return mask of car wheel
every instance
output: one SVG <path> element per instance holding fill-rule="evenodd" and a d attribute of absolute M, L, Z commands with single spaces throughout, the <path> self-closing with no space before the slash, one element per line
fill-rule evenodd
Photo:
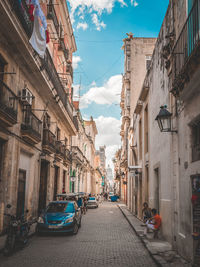
<path fill-rule="evenodd" d="M 76 235 L 78 232 L 79 227 L 78 226 L 77 222 L 75 222 L 73 229 L 73 235 Z"/>

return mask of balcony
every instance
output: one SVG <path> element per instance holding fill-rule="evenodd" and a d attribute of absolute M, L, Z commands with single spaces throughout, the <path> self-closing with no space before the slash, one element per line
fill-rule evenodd
<path fill-rule="evenodd" d="M 9 0 L 10 3 L 13 11 L 15 12 L 26 33 L 28 37 L 29 38 L 30 38 L 32 33 L 33 27 L 33 23 L 30 19 L 28 9 L 28 7 L 26 3 L 26 0 L 17 1 L 15 0 Z"/>
<path fill-rule="evenodd" d="M 42 147 L 44 152 L 48 154 L 50 154 L 54 153 L 56 149 L 55 145 L 56 139 L 55 135 L 48 129 L 43 129 L 43 138 Z"/>
<path fill-rule="evenodd" d="M 72 64 L 67 64 L 66 72 L 69 73 L 72 79 L 73 82 L 73 69 Z"/>
<path fill-rule="evenodd" d="M 23 120 L 21 126 L 21 134 L 24 139 L 28 142 L 32 144 L 36 144 L 40 142 L 41 141 L 41 137 L 42 123 L 36 116 L 37 115 L 33 114 L 31 110 L 24 110 L 23 113 Z"/>
<path fill-rule="evenodd" d="M 64 164 L 67 164 L 71 163 L 71 153 L 69 149 L 65 148 L 65 155 L 63 161 Z"/>
<path fill-rule="evenodd" d="M 65 144 L 62 143 L 62 141 L 56 141 L 55 144 L 56 151 L 55 152 L 55 158 L 60 161 L 61 160 L 63 159 L 64 161 L 66 154 L 66 148 Z"/>
<path fill-rule="evenodd" d="M 53 4 L 49 4 L 48 6 L 47 4 L 47 19 L 52 20 L 54 24 L 57 34 L 59 35 L 59 22 L 57 18 L 56 12 Z"/>
<path fill-rule="evenodd" d="M 10 127 L 17 123 L 17 109 L 18 99 L 17 97 L 7 85 L 0 80 L 0 124 L 4 125 L 2 126 Z"/>
<path fill-rule="evenodd" d="M 67 95 L 60 79 L 54 64 L 50 54 L 48 50 L 46 50 L 45 56 L 43 60 L 42 59 L 43 63 L 41 69 L 41 70 L 45 69 L 53 85 L 57 92 L 57 94 L 62 103 L 72 120 L 73 120 L 73 109 L 70 103 Z"/>
<path fill-rule="evenodd" d="M 179 95 L 184 88 L 185 84 L 189 81 L 194 72 L 194 69 L 197 69 L 198 60 L 200 55 L 199 56 L 200 38 L 200 0 L 196 0 L 190 12 L 181 32 L 177 40 L 172 52 L 172 86 L 171 91 L 175 96 Z"/>
<path fill-rule="evenodd" d="M 72 159 L 76 161 L 80 164 L 83 164 L 84 160 L 84 157 L 82 152 L 79 148 L 78 146 L 72 146 L 72 154 L 73 152 L 72 156 L 73 155 Z"/>

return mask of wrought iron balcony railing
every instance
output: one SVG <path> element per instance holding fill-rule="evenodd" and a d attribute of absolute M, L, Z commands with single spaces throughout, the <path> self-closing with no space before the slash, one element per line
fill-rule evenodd
<path fill-rule="evenodd" d="M 174 89 L 175 90 L 178 85 L 179 81 L 179 79 L 184 79 L 185 69 L 188 63 L 193 56 L 196 52 L 199 47 L 200 43 L 200 0 L 196 0 L 194 3 L 192 8 L 185 23 L 179 36 L 173 49 L 172 54 L 172 93 Z"/>
<path fill-rule="evenodd" d="M 49 19 L 53 20 L 54 25 L 57 33 L 59 36 L 59 23 L 56 13 L 55 9 L 53 4 L 49 4 L 48 6 L 47 4 L 47 19 Z"/>
<path fill-rule="evenodd" d="M 56 139 L 56 137 L 48 128 L 44 128 L 43 131 L 43 140 L 42 144 L 43 148 L 44 151 L 51 154 L 52 153 L 54 153 L 56 149 L 55 145 Z"/>
<path fill-rule="evenodd" d="M 28 6 L 26 2 L 26 0 L 17 1 L 15 0 L 9 0 L 10 4 L 11 4 L 12 10 L 14 10 L 24 29 L 28 37 L 30 38 L 32 33 L 33 27 L 33 23 L 30 19 L 28 10 Z"/>
<path fill-rule="evenodd" d="M 26 139 L 32 143 L 38 143 L 42 140 L 41 139 L 42 123 L 38 118 L 31 110 L 27 109 L 23 111 L 23 120 L 21 126 L 21 128 L 22 136 Z"/>
<path fill-rule="evenodd" d="M 0 121 L 4 123 L 7 127 L 14 125 L 16 122 L 17 124 L 17 113 L 18 99 L 17 97 L 12 91 L 4 82 L 0 80 Z"/>
<path fill-rule="evenodd" d="M 68 98 L 68 97 L 63 86 L 56 69 L 50 54 L 48 50 L 46 50 L 45 56 L 43 60 L 43 64 L 42 69 L 45 69 L 57 92 L 60 99 L 68 113 L 71 118 L 73 119 L 73 109 L 70 104 Z"/>
<path fill-rule="evenodd" d="M 72 146 L 73 158 L 75 158 L 79 160 L 79 161 L 83 163 L 84 161 L 84 156 L 82 152 L 79 148 L 78 146 Z"/>
<path fill-rule="evenodd" d="M 56 149 L 56 154 L 57 156 L 62 158 L 65 159 L 66 149 L 65 143 L 64 145 L 62 142 L 63 141 L 58 141 L 60 140 L 56 141 L 55 145 Z"/>
<path fill-rule="evenodd" d="M 72 162 L 71 161 L 71 154 L 69 149 L 65 148 L 65 154 L 64 161 Z"/>
<path fill-rule="evenodd" d="M 71 64 L 68 64 L 66 70 L 67 73 L 69 73 L 73 81 L 73 68 Z"/>

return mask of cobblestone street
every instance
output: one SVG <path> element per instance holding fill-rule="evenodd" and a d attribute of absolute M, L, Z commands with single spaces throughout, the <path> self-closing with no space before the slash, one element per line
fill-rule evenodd
<path fill-rule="evenodd" d="M 30 239 L 30 244 L 23 250 L 16 252 L 11 258 L 6 258 L 1 255 L 0 258 L 0 267 L 6 267 L 13 266 L 17 267 L 40 266 L 56 267 L 63 266 L 114 266 L 146 266 L 151 267 L 156 266 L 149 254 L 124 217 L 116 204 L 110 203 L 104 203 L 97 209 L 89 210 L 82 220 L 82 226 L 76 236 L 50 236 L 34 237 Z"/>

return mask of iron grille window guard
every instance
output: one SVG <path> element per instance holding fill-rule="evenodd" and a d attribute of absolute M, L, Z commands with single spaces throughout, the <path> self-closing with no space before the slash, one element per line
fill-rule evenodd
<path fill-rule="evenodd" d="M 39 138 L 41 138 L 42 123 L 32 111 L 28 109 L 25 109 L 23 112 L 23 119 L 22 124 L 21 126 L 22 130 L 28 131 L 32 133 Z"/>
<path fill-rule="evenodd" d="M 45 129 L 43 129 L 43 145 L 45 146 L 49 146 L 54 150 L 55 148 L 56 136 L 47 128 Z"/>
<path fill-rule="evenodd" d="M 12 91 L 4 82 L 0 80 L 0 108 L 4 113 L 8 114 L 15 120 L 17 120 L 17 113 L 18 101 L 18 97 Z"/>
<path fill-rule="evenodd" d="M 171 86 L 174 86 L 179 75 L 183 74 L 186 65 L 192 56 L 194 52 L 199 45 L 200 37 L 200 0 L 196 0 L 189 14 L 187 19 L 177 40 L 172 52 L 172 77 L 173 85 Z"/>

